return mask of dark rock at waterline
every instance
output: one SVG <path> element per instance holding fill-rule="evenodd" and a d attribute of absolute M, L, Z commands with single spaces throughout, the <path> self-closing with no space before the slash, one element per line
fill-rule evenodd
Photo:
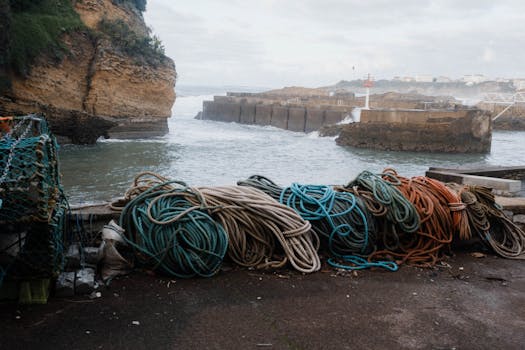
<path fill-rule="evenodd" d="M 341 132 L 343 128 L 343 124 L 333 124 L 331 125 L 326 125 L 320 128 L 319 131 L 319 136 L 322 137 L 331 137 L 338 136 Z"/>

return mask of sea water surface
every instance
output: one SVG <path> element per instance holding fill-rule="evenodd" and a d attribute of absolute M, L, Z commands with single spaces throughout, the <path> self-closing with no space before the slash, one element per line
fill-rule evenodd
<path fill-rule="evenodd" d="M 294 182 L 313 184 L 345 184 L 365 169 L 380 173 L 385 167 L 393 167 L 404 176 L 422 175 L 430 166 L 447 167 L 474 167 L 486 165 L 512 166 L 525 164 L 525 132 L 494 131 L 491 154 L 482 155 L 423 153 L 380 151 L 337 146 L 333 138 L 320 138 L 316 132 L 308 134 L 292 132 L 275 128 L 197 120 L 193 118 L 201 109 L 203 100 L 212 99 L 214 94 L 224 94 L 227 89 L 191 87 L 179 92 L 169 123 L 170 132 L 167 136 L 145 140 L 101 140 L 95 145 L 88 146 L 66 145 L 61 147 L 60 154 L 62 178 L 66 193 L 71 204 L 91 204 L 109 200 L 123 195 L 136 174 L 143 171 L 152 171 L 174 179 L 185 181 L 188 185 L 231 185 L 254 174 L 264 175 L 282 185 L 288 185 Z"/>

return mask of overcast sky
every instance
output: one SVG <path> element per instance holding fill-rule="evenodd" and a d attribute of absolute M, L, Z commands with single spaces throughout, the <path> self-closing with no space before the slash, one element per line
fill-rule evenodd
<path fill-rule="evenodd" d="M 197 85 L 238 85 L 272 87 L 296 85 L 313 87 L 332 84 L 343 79 L 350 80 L 364 77 L 369 71 L 375 78 L 390 78 L 397 75 L 425 75 L 459 77 L 465 74 L 484 74 L 491 77 L 525 77 L 525 1 L 521 0 L 375 0 L 148 0 L 146 22 L 163 41 L 167 55 L 174 59 L 179 76 L 178 83 Z"/>

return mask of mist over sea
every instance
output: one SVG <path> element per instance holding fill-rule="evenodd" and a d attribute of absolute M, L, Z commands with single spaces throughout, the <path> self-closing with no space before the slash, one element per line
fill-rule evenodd
<path fill-rule="evenodd" d="M 88 204 L 111 200 L 122 195 L 137 173 L 147 170 L 184 181 L 190 185 L 233 185 L 239 180 L 254 174 L 265 175 L 283 186 L 293 182 L 323 184 L 346 184 L 364 169 L 379 172 L 386 167 L 394 167 L 400 174 L 408 176 L 421 175 L 431 166 L 448 167 L 473 167 L 487 165 L 516 166 L 525 163 L 525 132 L 493 131 L 492 150 L 490 154 L 463 155 L 380 151 L 340 147 L 335 144 L 334 138 L 319 138 L 316 132 L 308 134 L 292 132 L 275 128 L 197 120 L 192 118 L 202 109 L 202 101 L 230 91 L 240 91 L 257 92 L 269 89 L 231 86 L 219 87 L 183 86 L 177 88 L 177 98 L 169 124 L 170 132 L 167 136 L 145 140 L 102 140 L 92 146 L 65 145 L 60 148 L 61 170 L 66 193 L 72 204 Z"/>

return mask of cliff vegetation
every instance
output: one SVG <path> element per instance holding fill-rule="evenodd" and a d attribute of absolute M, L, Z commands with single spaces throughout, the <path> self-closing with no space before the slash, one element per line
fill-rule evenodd
<path fill-rule="evenodd" d="M 9 0 L 9 6 L 5 8 L 10 21 L 6 33 L 7 48 L 6 57 L 7 68 L 25 77 L 28 73 L 31 65 L 38 56 L 45 54 L 59 62 L 67 51 L 59 38 L 65 33 L 83 28 L 83 25 L 78 15 L 74 10 L 70 0 Z"/>
<path fill-rule="evenodd" d="M 107 39 L 111 41 L 113 47 L 122 53 L 138 60 L 138 63 L 144 62 L 153 65 L 157 65 L 166 59 L 164 47 L 157 36 L 141 35 L 133 30 L 122 19 L 112 21 L 104 18 L 99 24 L 98 27 L 100 31 Z"/>

